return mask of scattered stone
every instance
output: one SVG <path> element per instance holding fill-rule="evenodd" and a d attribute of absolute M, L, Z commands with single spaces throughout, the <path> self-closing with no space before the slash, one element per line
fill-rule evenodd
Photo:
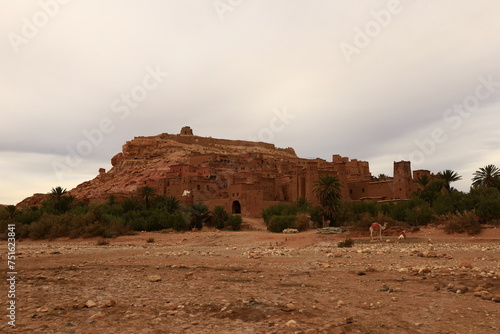
<path fill-rule="evenodd" d="M 435 251 L 431 250 L 423 252 L 423 256 L 427 258 L 433 258 L 438 257 L 437 253 Z"/>
<path fill-rule="evenodd" d="M 105 315 L 101 312 L 100 312 L 98 313 L 97 313 L 89 317 L 89 319 L 90 321 L 103 318 L 104 316 Z"/>
<path fill-rule="evenodd" d="M 162 280 L 161 276 L 157 275 L 152 275 L 154 276 L 149 276 L 148 278 L 150 282 L 158 282 L 162 281 Z"/>
<path fill-rule="evenodd" d="M 348 231 L 348 229 L 339 227 L 326 227 L 324 228 L 319 228 L 317 229 L 318 233 L 327 234 L 339 234 Z"/>
<path fill-rule="evenodd" d="M 89 300 L 85 303 L 85 307 L 90 308 L 96 307 L 97 305 L 94 301 L 90 300 Z"/>
<path fill-rule="evenodd" d="M 286 324 L 287 327 L 293 328 L 297 327 L 297 322 L 294 320 L 289 320 Z"/>
<path fill-rule="evenodd" d="M 105 303 L 105 306 L 108 307 L 114 307 L 116 305 L 116 301 L 112 299 L 111 300 L 107 300 Z"/>
<path fill-rule="evenodd" d="M 385 284 L 381 286 L 378 290 L 379 291 L 388 291 L 391 289 L 386 285 Z"/>
<path fill-rule="evenodd" d="M 467 268 L 468 269 L 472 269 L 473 267 L 471 263 L 469 262 L 461 262 L 459 265 L 459 267 Z"/>
<path fill-rule="evenodd" d="M 297 230 L 299 229 L 287 228 L 289 229 L 285 229 L 281 232 L 287 234 L 292 234 L 300 232 Z"/>
<path fill-rule="evenodd" d="M 37 307 L 36 312 L 45 313 L 49 311 L 49 308 L 47 306 L 43 306 L 43 307 L 38 308 Z"/>
<path fill-rule="evenodd" d="M 492 300 L 493 296 L 490 292 L 485 291 L 481 293 L 481 299 L 486 300 Z"/>

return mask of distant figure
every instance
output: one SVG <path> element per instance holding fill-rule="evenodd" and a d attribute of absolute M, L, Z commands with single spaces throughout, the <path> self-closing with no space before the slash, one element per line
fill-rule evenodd
<path fill-rule="evenodd" d="M 407 235 L 406 237 L 406 233 L 404 229 L 402 232 L 400 232 L 398 239 L 401 240 L 406 239 Z"/>

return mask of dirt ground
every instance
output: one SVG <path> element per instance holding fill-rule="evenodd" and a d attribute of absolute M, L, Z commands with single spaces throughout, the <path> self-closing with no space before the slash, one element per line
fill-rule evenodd
<path fill-rule="evenodd" d="M 96 239 L 41 241 L 17 241 L 16 314 L 16 327 L 7 324 L 7 293 L 2 292 L 3 307 L 0 333 L 15 333 L 500 333 L 500 228 L 487 228 L 479 236 L 447 235 L 441 230 L 428 228 L 409 235 L 406 241 L 398 243 L 395 235 L 383 235 L 383 241 L 370 241 L 368 234 L 353 236 L 356 244 L 351 248 L 340 248 L 336 245 L 350 234 L 321 234 L 314 230 L 295 234 L 275 234 L 262 230 L 231 232 L 142 233 L 108 240 L 109 245 L 98 245 Z M 2 289 L 7 289 L 7 259 L 6 242 L 2 242 Z M 258 220 L 246 221 L 256 229 L 263 229 Z"/>

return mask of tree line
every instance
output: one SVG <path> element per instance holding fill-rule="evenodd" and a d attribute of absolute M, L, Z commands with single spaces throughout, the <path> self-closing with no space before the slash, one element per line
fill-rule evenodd
<path fill-rule="evenodd" d="M 417 227 L 433 223 L 443 223 L 447 232 L 467 232 L 471 234 L 478 233 L 484 223 L 500 224 L 500 169 L 493 165 L 487 165 L 474 173 L 470 193 L 461 192 L 452 187 L 452 183 L 461 180 L 461 176 L 451 170 L 445 170 L 433 176 L 424 175 L 415 180 L 420 186 L 411 199 L 396 202 L 360 201 L 342 201 L 341 190 L 342 186 L 337 177 L 332 175 L 321 175 L 314 187 L 314 192 L 319 201 L 320 206 L 314 206 L 304 198 L 300 198 L 296 203 L 283 203 L 263 209 L 262 216 L 270 231 L 279 232 L 286 228 L 296 228 L 300 230 L 327 225 L 334 226 L 351 226 L 366 230 L 374 220 L 387 221 L 394 225 Z M 173 196 L 166 197 L 157 194 L 154 188 L 146 186 L 139 189 L 135 195 L 120 202 L 112 194 L 106 201 L 91 204 L 77 200 L 61 187 L 52 188 L 49 198 L 42 202 L 41 206 L 18 208 L 12 205 L 0 209 L 0 233 L 5 238 L 8 224 L 16 222 L 16 232 L 19 238 L 93 237 L 98 236 L 107 238 L 144 231 L 185 231 L 193 229 L 212 228 L 232 230 L 240 230 L 242 222 L 241 216 L 229 214 L 221 205 L 210 211 L 206 205 L 199 203 L 186 206 Z M 388 177 L 382 174 L 378 178 Z"/>
<path fill-rule="evenodd" d="M 109 196 L 106 201 L 91 204 L 77 200 L 62 187 L 52 188 L 49 198 L 42 202 L 41 206 L 18 208 L 12 205 L 0 209 L 0 233 L 5 236 L 8 223 L 16 223 L 16 233 L 19 238 L 28 238 L 37 239 L 65 237 L 97 237 L 109 238 L 129 234 L 134 234 L 138 231 L 186 231 L 194 229 L 213 228 L 231 230 L 237 230 L 241 228 L 242 220 L 241 216 L 229 214 L 222 206 L 217 206 L 211 212 L 206 205 L 199 203 L 187 206 L 181 204 L 179 200 L 173 196 L 166 197 L 157 194 L 154 188 L 146 186 L 139 189 L 135 195 L 122 201 L 117 201 L 114 195 Z"/>
<path fill-rule="evenodd" d="M 472 184 L 469 193 L 464 193 L 452 187 L 452 183 L 463 179 L 457 172 L 448 169 L 433 175 L 424 175 L 413 181 L 420 185 L 420 189 L 415 192 L 409 200 L 403 200 L 395 202 L 374 201 L 348 201 L 342 200 L 341 191 L 342 186 L 337 177 L 332 175 L 322 175 L 314 186 L 314 191 L 320 201 L 320 206 L 315 207 L 302 197 L 297 203 L 277 205 L 264 209 L 262 215 L 270 231 L 279 232 L 286 228 L 293 228 L 304 229 L 308 222 L 309 227 L 320 227 L 324 225 L 337 226 L 349 226 L 361 229 L 368 229 L 374 220 L 387 221 L 394 225 L 416 228 L 433 223 L 442 224 L 447 232 L 466 232 L 470 234 L 478 234 L 485 223 L 498 225 L 500 221 L 500 169 L 493 165 L 488 165 L 473 173 Z M 388 177 L 381 173 L 375 180 Z"/>

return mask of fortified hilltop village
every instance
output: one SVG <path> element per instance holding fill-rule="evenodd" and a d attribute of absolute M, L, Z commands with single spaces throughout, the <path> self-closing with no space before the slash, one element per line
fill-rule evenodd
<path fill-rule="evenodd" d="M 204 203 L 211 209 L 218 205 L 222 206 L 229 212 L 255 217 L 260 217 L 263 208 L 282 202 L 293 202 L 303 196 L 314 205 L 320 205 L 313 191 L 315 182 L 319 181 L 319 175 L 336 175 L 342 185 L 342 199 L 392 201 L 408 199 L 419 185 L 412 180 L 425 174 L 430 175 L 429 170 L 416 170 L 412 173 L 409 161 L 394 162 L 393 177 L 385 177 L 374 181 L 370 172 L 368 162 L 337 155 L 332 155 L 332 163 L 322 159 L 306 159 L 297 157 L 293 148 L 282 149 L 268 143 L 219 139 L 195 136 L 190 126 L 182 127 L 180 134 L 163 134 L 147 137 L 137 137 L 123 145 L 122 152 L 114 156 L 111 161 L 113 167 L 107 172 L 102 167 L 95 179 L 82 183 L 68 193 L 79 199 L 89 202 L 106 199 L 113 194 L 118 201 L 135 195 L 139 188 L 146 186 L 154 188 L 159 195 L 174 196 L 187 206 L 196 203 Z M 37 194 L 24 200 L 20 205 L 38 205 L 46 195 Z"/>

